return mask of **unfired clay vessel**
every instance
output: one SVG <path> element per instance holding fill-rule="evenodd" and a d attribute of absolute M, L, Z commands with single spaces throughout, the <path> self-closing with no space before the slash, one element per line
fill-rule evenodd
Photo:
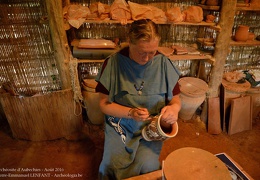
<path fill-rule="evenodd" d="M 255 34 L 251 32 L 249 32 L 248 39 L 248 41 L 253 41 L 255 38 Z"/>
<path fill-rule="evenodd" d="M 153 118 L 150 124 L 149 124 L 142 129 L 142 134 L 143 138 L 147 141 L 162 141 L 176 136 L 178 132 L 178 125 L 176 121 L 172 126 L 171 132 L 164 132 L 164 131 L 160 124 L 161 119 L 161 115 L 154 117 Z"/>
<path fill-rule="evenodd" d="M 237 30 L 236 29 L 235 37 L 234 37 L 236 41 L 246 41 L 248 40 L 249 30 L 249 26 L 241 25 L 240 24 Z"/>
<path fill-rule="evenodd" d="M 206 16 L 206 22 L 213 22 L 215 20 L 215 16 L 210 14 Z"/>

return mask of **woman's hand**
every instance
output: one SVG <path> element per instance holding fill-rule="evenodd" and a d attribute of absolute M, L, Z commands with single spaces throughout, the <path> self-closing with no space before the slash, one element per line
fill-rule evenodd
<path fill-rule="evenodd" d="M 161 119 L 163 121 L 167 124 L 175 124 L 173 123 L 177 122 L 178 118 L 178 114 L 180 110 L 181 106 L 181 102 L 179 96 L 177 95 L 178 96 L 174 96 L 168 105 L 162 108 L 161 113 L 162 114 Z"/>
<path fill-rule="evenodd" d="M 145 108 L 132 108 L 131 110 L 130 108 L 129 115 L 130 117 L 137 121 L 144 121 L 152 119 L 149 117 L 150 115 L 147 109 Z"/>
<path fill-rule="evenodd" d="M 99 93 L 99 103 L 101 111 L 105 114 L 112 116 L 123 118 L 131 118 L 137 121 L 144 121 L 152 119 L 149 117 L 150 115 L 147 109 L 145 108 L 130 108 L 126 106 L 123 106 L 119 104 L 113 102 L 109 102 L 108 97 L 108 95 L 101 93 Z"/>
<path fill-rule="evenodd" d="M 168 124 L 174 124 L 176 121 L 177 123 L 178 117 L 179 108 L 173 105 L 168 105 L 164 107 L 164 109 L 163 107 L 161 111 L 162 117 L 161 115 L 161 120 Z"/>

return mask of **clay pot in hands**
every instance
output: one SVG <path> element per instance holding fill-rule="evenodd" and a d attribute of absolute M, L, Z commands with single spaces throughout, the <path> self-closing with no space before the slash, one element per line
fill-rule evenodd
<path fill-rule="evenodd" d="M 161 114 L 160 116 L 156 116 L 152 119 L 150 124 L 149 124 L 142 129 L 142 134 L 143 138 L 147 141 L 161 141 L 165 140 L 169 138 L 171 138 L 177 135 L 178 131 L 178 126 L 177 122 L 173 123 L 171 128 L 169 132 L 168 131 L 166 132 L 161 126 Z"/>
<path fill-rule="evenodd" d="M 248 40 L 249 32 L 249 26 L 241 25 L 239 25 L 239 26 L 235 33 L 235 37 L 234 37 L 236 41 L 242 41 L 244 42 Z"/>

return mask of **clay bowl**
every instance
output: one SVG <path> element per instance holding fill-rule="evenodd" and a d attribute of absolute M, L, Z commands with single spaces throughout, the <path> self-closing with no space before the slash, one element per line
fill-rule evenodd
<path fill-rule="evenodd" d="M 248 41 L 254 41 L 255 39 L 255 34 L 251 32 L 249 32 L 248 37 Z"/>

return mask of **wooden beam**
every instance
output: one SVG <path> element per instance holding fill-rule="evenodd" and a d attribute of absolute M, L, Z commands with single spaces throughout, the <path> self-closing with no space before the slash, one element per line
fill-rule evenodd
<path fill-rule="evenodd" d="M 223 0 L 222 3 L 221 13 L 219 25 L 222 29 L 219 33 L 215 46 L 215 50 L 213 55 L 215 59 L 215 61 L 210 78 L 209 85 L 209 91 L 208 96 L 211 97 L 218 97 L 219 93 L 219 88 L 221 84 L 224 70 L 224 66 L 226 62 L 226 58 L 229 52 L 230 43 L 235 14 L 236 8 L 236 0 Z"/>
<path fill-rule="evenodd" d="M 220 86 L 222 82 L 222 79 L 224 71 L 224 67 L 230 46 L 231 35 L 234 22 L 234 16 L 235 16 L 237 0 L 223 0 L 222 3 L 220 15 L 220 20 L 218 26 L 220 26 L 221 30 L 217 36 L 217 40 L 215 46 L 215 50 L 213 56 L 215 58 L 215 62 L 212 68 L 212 70 L 210 75 L 209 86 L 209 90 L 207 94 L 208 99 L 209 98 L 214 97 L 218 97 L 219 96 Z M 207 99 L 204 104 L 201 116 L 202 121 L 206 123 L 207 121 Z"/>
<path fill-rule="evenodd" d="M 55 57 L 57 61 L 60 76 L 62 84 L 62 89 L 66 89 L 71 88 L 71 81 L 69 69 L 70 48 L 69 47 L 66 33 L 63 24 L 62 1 L 63 0 L 45 0 L 48 13 L 48 17 L 53 44 Z"/>

